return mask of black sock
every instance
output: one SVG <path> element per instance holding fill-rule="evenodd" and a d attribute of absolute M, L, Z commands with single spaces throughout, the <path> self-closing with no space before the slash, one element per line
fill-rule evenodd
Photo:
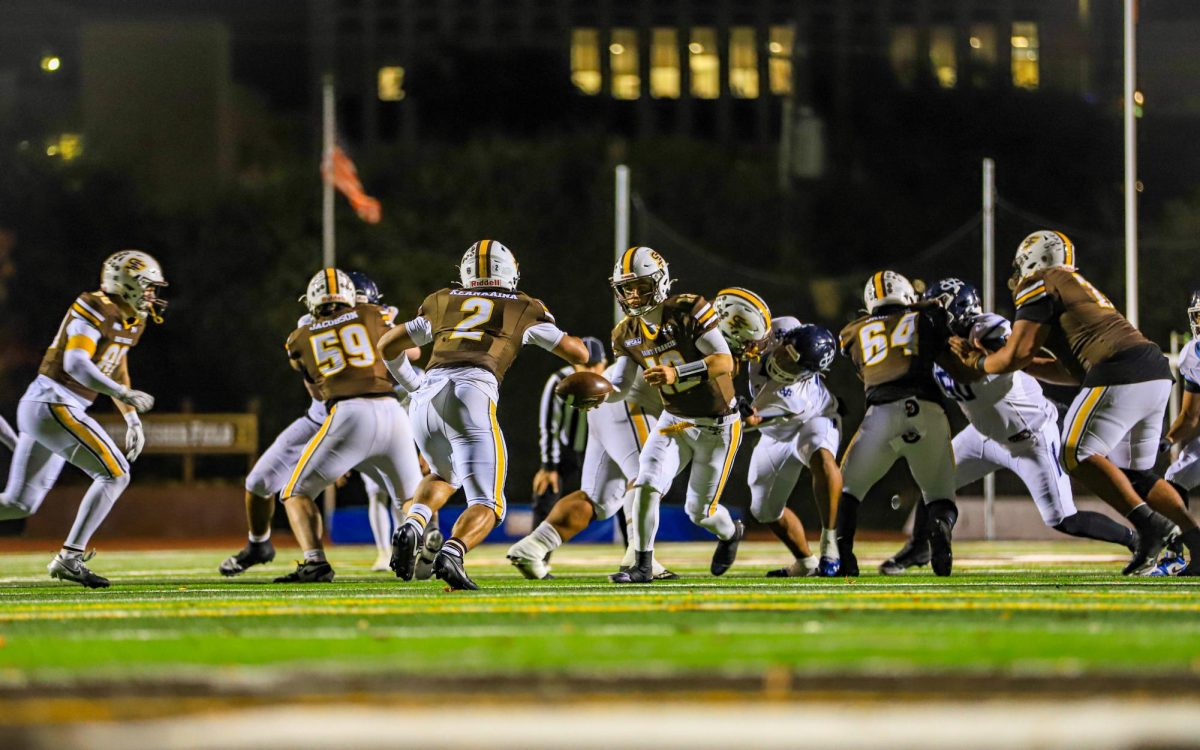
<path fill-rule="evenodd" d="M 1152 522 L 1154 516 L 1154 512 L 1147 503 L 1142 503 L 1129 512 L 1126 517 L 1135 528 L 1140 532 L 1148 530 L 1147 528 Z"/>
<path fill-rule="evenodd" d="M 840 500 L 835 525 L 835 531 L 840 555 L 845 556 L 853 551 L 854 538 L 856 533 L 857 523 L 857 514 L 860 503 L 858 499 L 849 494 L 843 493 Z"/>
<path fill-rule="evenodd" d="M 929 514 L 928 507 L 921 498 L 918 502 L 915 511 L 913 523 L 912 536 L 913 541 L 918 543 L 923 542 L 927 542 L 929 537 Z"/>
<path fill-rule="evenodd" d="M 958 517 L 958 510 L 956 505 L 953 500 L 947 499 L 941 499 L 930 502 L 927 505 L 928 516 L 931 523 L 934 519 L 943 521 L 953 530 Z"/>
<path fill-rule="evenodd" d="M 460 561 L 465 556 L 466 550 L 465 544 L 458 538 L 452 537 L 443 544 L 441 551 L 449 555 L 457 557 Z"/>
<path fill-rule="evenodd" d="M 1200 527 L 1181 533 L 1180 540 L 1187 548 L 1191 557 L 1195 558 L 1196 555 L 1200 554 Z"/>
<path fill-rule="evenodd" d="M 1089 538 L 1119 544 L 1132 549 L 1135 542 L 1136 536 L 1132 529 L 1120 524 L 1101 513 L 1089 511 L 1078 511 L 1077 513 L 1064 519 L 1058 524 L 1053 527 L 1062 533 L 1078 537 Z"/>
<path fill-rule="evenodd" d="M 653 550 L 649 550 L 645 551 L 635 551 L 635 567 L 644 570 L 652 570 L 653 564 Z"/>

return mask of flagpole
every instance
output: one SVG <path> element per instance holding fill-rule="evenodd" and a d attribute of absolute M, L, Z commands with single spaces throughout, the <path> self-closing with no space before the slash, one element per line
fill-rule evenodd
<path fill-rule="evenodd" d="M 335 142 L 335 113 L 334 80 L 332 74 L 326 74 L 322 80 L 323 96 L 323 138 L 322 163 L 325 168 L 327 176 L 323 181 L 323 254 L 322 263 L 324 267 L 334 267 L 336 259 L 334 213 L 334 187 L 332 158 Z"/>

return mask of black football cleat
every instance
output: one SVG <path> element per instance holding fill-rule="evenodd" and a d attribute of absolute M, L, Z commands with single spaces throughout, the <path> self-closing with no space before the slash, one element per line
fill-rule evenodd
<path fill-rule="evenodd" d="M 55 556 L 47 567 L 50 577 L 77 583 L 89 589 L 107 588 L 111 585 L 108 579 L 94 573 L 86 566 L 85 562 L 94 556 L 94 551 L 86 556 L 63 557 L 61 553 Z"/>
<path fill-rule="evenodd" d="M 636 565 L 622 568 L 618 573 L 610 575 L 610 580 L 614 583 L 621 584 L 644 583 L 652 583 L 655 579 L 653 568 L 653 551 L 636 552 Z"/>
<path fill-rule="evenodd" d="M 273 583 L 326 583 L 334 581 L 335 573 L 329 562 L 299 562 L 295 571 L 287 575 L 275 578 Z"/>
<path fill-rule="evenodd" d="M 447 583 L 451 590 L 478 590 L 479 586 L 467 575 L 462 558 L 444 552 L 439 552 L 434 562 L 434 573 L 436 577 Z"/>
<path fill-rule="evenodd" d="M 931 559 L 930 545 L 928 540 L 919 541 L 910 539 L 905 544 L 900 551 L 880 565 L 879 572 L 883 575 L 899 575 L 910 568 L 918 567 L 928 564 Z"/>
<path fill-rule="evenodd" d="M 392 537 L 392 552 L 389 566 L 394 572 L 397 577 L 405 581 L 411 581 L 415 575 L 417 548 L 421 541 L 421 536 L 414 527 L 406 523 L 396 529 Z"/>
<path fill-rule="evenodd" d="M 1155 514 L 1158 518 L 1151 518 L 1138 532 L 1137 545 L 1129 562 L 1122 571 L 1122 575 L 1144 575 L 1154 568 L 1162 551 L 1168 547 L 1175 528 L 1173 523 L 1161 515 Z"/>
<path fill-rule="evenodd" d="M 744 536 L 744 526 L 741 521 L 735 521 L 735 532 L 729 540 L 719 540 L 713 555 L 710 566 L 710 573 L 715 576 L 721 576 L 730 569 L 736 560 L 739 544 Z"/>
<path fill-rule="evenodd" d="M 933 518 L 930 522 L 930 564 L 935 574 L 940 577 L 946 577 L 951 575 L 953 562 L 953 556 L 951 544 L 953 527 L 949 520 L 942 518 Z"/>
<path fill-rule="evenodd" d="M 852 550 L 844 549 L 839 550 L 840 560 L 840 567 L 838 575 L 844 577 L 858 577 L 860 574 L 859 566 L 856 555 Z"/>
<path fill-rule="evenodd" d="M 270 563 L 274 560 L 276 553 L 272 543 L 268 540 L 261 542 L 255 542 L 251 541 L 239 552 L 223 561 L 219 567 L 219 572 L 223 575 L 229 577 L 239 575 L 254 565 Z"/>

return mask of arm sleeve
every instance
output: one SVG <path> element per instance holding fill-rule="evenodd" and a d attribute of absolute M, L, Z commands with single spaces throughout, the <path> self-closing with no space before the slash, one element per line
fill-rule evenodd
<path fill-rule="evenodd" d="M 77 337 L 85 337 L 95 344 L 100 338 L 100 332 L 90 324 L 79 318 L 73 318 L 68 324 L 66 333 L 68 344 L 64 354 L 63 367 L 70 376 L 84 387 L 112 397 L 126 389 L 99 370 L 91 360 L 92 353 L 83 348 L 70 346 L 70 342 Z"/>
<path fill-rule="evenodd" d="M 728 345 L 724 338 L 714 325 L 696 339 L 696 345 L 700 352 L 705 356 L 716 354 L 724 354 L 731 355 Z"/>
<path fill-rule="evenodd" d="M 613 386 L 613 391 L 606 400 L 612 402 L 624 400 L 633 386 L 639 369 L 635 360 L 629 356 L 618 353 L 616 361 L 610 368 L 612 376 L 610 380 Z"/>
<path fill-rule="evenodd" d="M 538 322 L 525 330 L 522 340 L 523 345 L 533 344 L 548 351 L 553 351 L 566 334 L 551 322 Z"/>
<path fill-rule="evenodd" d="M 561 419 L 561 400 L 556 396 L 554 389 L 562 378 L 561 372 L 554 372 L 547 381 L 542 392 L 539 409 L 539 449 L 541 465 L 546 469 L 556 469 L 561 459 L 558 443 L 556 439 Z"/>
<path fill-rule="evenodd" d="M 415 345 L 420 346 L 425 346 L 432 342 L 433 338 L 433 332 L 431 322 L 425 317 L 419 314 L 419 316 L 405 323 L 405 329 Z"/>

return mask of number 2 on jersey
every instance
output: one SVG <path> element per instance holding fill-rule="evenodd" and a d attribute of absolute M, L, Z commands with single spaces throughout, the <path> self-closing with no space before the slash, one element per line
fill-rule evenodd
<path fill-rule="evenodd" d="M 683 356 L 677 350 L 669 350 L 656 357 L 646 357 L 646 366 L 649 368 L 661 365 L 675 367 L 685 364 Z M 662 385 L 661 392 L 668 394 L 677 394 L 699 385 L 701 381 L 697 380 L 692 380 L 682 383 L 678 382 L 672 385 Z"/>
<path fill-rule="evenodd" d="M 866 324 L 859 330 L 859 338 L 864 366 L 877 365 L 885 360 L 891 349 L 902 348 L 904 356 L 913 356 L 917 353 L 913 341 L 916 333 L 918 312 L 910 312 L 901 317 L 888 337 L 886 321 L 873 321 Z"/>
<path fill-rule="evenodd" d="M 366 328 L 361 324 L 352 324 L 337 330 L 327 331 L 314 336 L 310 340 L 318 370 L 324 378 L 334 375 L 345 369 L 347 365 L 359 368 L 372 366 L 376 360 L 374 347 L 371 342 Z"/>
<path fill-rule="evenodd" d="M 464 339 L 480 341 L 484 331 L 472 330 L 488 322 L 491 318 L 495 304 L 487 298 L 473 297 L 464 300 L 459 310 L 472 313 L 458 324 L 450 335 L 449 339 Z"/>

